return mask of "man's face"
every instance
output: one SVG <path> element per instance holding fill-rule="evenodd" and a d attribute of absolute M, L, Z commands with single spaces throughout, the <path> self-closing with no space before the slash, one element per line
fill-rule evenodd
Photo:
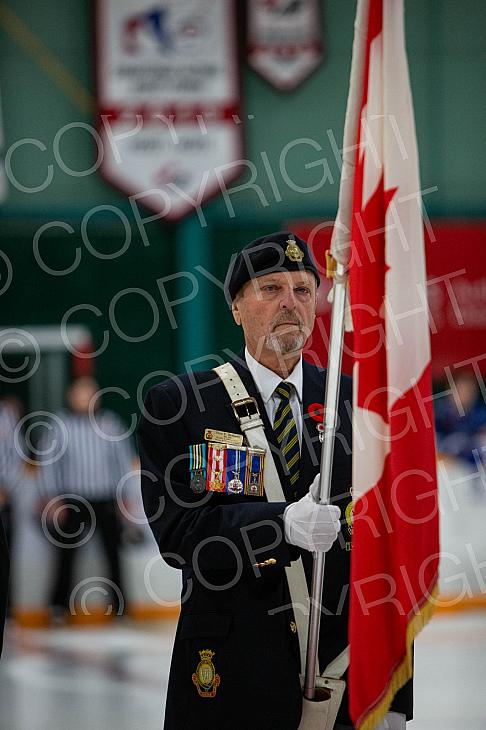
<path fill-rule="evenodd" d="M 270 273 L 249 281 L 244 285 L 233 303 L 232 310 L 235 322 L 243 327 L 246 344 L 251 354 L 259 360 L 262 354 L 288 355 L 292 353 L 300 354 L 313 328 L 316 308 L 316 279 L 310 271 L 294 271 Z"/>
<path fill-rule="evenodd" d="M 88 413 L 91 400 L 95 397 L 98 389 L 97 384 L 92 378 L 86 377 L 82 377 L 73 383 L 70 388 L 68 394 L 68 404 L 72 410 L 78 413 Z"/>

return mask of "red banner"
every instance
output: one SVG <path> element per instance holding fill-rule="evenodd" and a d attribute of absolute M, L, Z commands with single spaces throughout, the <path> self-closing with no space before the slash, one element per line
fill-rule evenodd
<path fill-rule="evenodd" d="M 427 274 L 427 297 L 431 340 L 433 377 L 438 380 L 446 377 L 446 367 L 454 374 L 465 368 L 474 369 L 479 373 L 486 374 L 486 223 L 482 221 L 433 221 L 425 227 Z M 284 225 L 310 243 L 323 276 L 319 297 L 318 318 L 312 337 L 307 347 L 306 358 L 315 363 L 326 363 L 331 304 L 326 301 L 331 282 L 325 279 L 325 250 L 329 248 L 333 222 L 293 221 Z M 353 359 L 353 333 L 346 333 L 343 357 L 343 371 L 351 375 Z"/>

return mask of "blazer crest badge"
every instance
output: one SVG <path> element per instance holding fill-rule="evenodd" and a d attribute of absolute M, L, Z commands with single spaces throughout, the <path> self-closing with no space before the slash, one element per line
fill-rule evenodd
<path fill-rule="evenodd" d="M 217 689 L 220 684 L 220 675 L 216 673 L 215 667 L 212 661 L 215 652 L 209 649 L 204 649 L 199 651 L 200 659 L 195 671 L 192 675 L 192 680 L 197 689 L 200 696 L 208 698 L 214 698 L 216 694 Z"/>

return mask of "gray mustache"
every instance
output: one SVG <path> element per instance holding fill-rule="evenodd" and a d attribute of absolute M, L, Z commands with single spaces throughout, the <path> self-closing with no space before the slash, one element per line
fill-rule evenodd
<path fill-rule="evenodd" d="M 274 321 L 272 328 L 273 329 L 279 325 L 281 324 L 285 324 L 289 323 L 299 325 L 297 326 L 302 327 L 302 322 L 297 318 L 287 316 L 285 317 Z"/>

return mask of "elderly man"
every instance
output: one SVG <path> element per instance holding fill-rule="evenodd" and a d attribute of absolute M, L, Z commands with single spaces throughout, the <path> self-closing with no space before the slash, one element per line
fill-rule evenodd
<path fill-rule="evenodd" d="M 311 582 L 312 552 L 327 552 L 319 651 L 320 667 L 324 667 L 346 648 L 349 581 L 351 456 L 350 379 L 342 377 L 330 505 L 316 505 L 314 493 L 320 460 L 320 445 L 316 421 L 311 416 L 324 397 L 325 371 L 304 362 L 301 353 L 314 325 L 319 274 L 306 243 L 289 232 L 280 232 L 253 241 L 234 259 L 224 287 L 236 324 L 242 327 L 246 348 L 228 371 L 206 371 L 167 380 L 148 391 L 138 433 L 142 471 L 142 488 L 145 510 L 162 556 L 168 564 L 183 571 L 182 608 L 173 650 L 164 729 L 213 728 L 220 730 L 298 729 L 302 710 L 301 667 L 297 629 L 285 568 L 302 557 L 307 583 Z M 265 452 L 255 447 L 244 424 L 259 415 L 268 445 Z M 268 501 L 270 460 L 274 463 L 281 486 L 282 501 Z M 337 728 L 352 728 L 345 695 L 339 711 Z M 410 716 L 411 698 L 405 695 L 395 709 Z M 236 401 L 232 391 L 250 396 Z"/>

